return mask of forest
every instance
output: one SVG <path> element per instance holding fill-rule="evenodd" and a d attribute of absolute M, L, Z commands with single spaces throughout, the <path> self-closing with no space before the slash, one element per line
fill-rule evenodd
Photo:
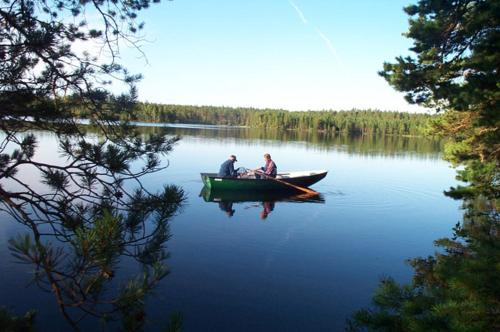
<path fill-rule="evenodd" d="M 354 109 L 346 111 L 289 111 L 281 109 L 270 109 L 240 108 L 209 106 L 196 106 L 161 104 L 142 102 L 137 104 L 133 111 L 119 114 L 121 120 L 161 123 L 176 123 L 245 126 L 252 128 L 257 128 L 295 130 L 306 130 L 347 134 L 356 134 L 371 135 L 375 134 L 388 135 L 401 135 L 416 136 L 421 135 L 423 129 L 428 121 L 433 116 L 423 113 L 412 113 L 389 111 L 369 110 L 362 110 Z M 87 114 L 79 106 L 74 109 L 75 116 L 86 118 Z"/>

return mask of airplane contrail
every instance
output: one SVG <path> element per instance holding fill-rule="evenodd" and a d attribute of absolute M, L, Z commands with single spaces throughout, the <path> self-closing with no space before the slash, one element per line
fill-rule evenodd
<path fill-rule="evenodd" d="M 342 62 L 339 57 L 336 50 L 335 49 L 332 42 L 331 41 L 319 28 L 316 28 L 316 31 L 320 37 L 325 43 L 326 47 L 328 48 L 330 52 L 335 58 L 339 65 L 342 65 Z"/>
<path fill-rule="evenodd" d="M 334 57 L 337 63 L 341 66 L 342 66 L 342 62 L 339 57 L 336 50 L 333 45 L 331 41 L 320 29 L 316 27 L 315 29 L 320 38 L 323 40 L 327 48 Z M 293 1 L 289 0 L 288 2 L 294 9 L 298 15 L 303 24 L 306 25 L 308 24 L 308 21 L 302 11 L 297 4 L 296 5 Z"/>
<path fill-rule="evenodd" d="M 300 9 L 294 2 L 290 1 L 289 0 L 289 4 L 294 8 L 302 22 L 305 24 L 309 23 L 308 22 L 303 13 Z"/>

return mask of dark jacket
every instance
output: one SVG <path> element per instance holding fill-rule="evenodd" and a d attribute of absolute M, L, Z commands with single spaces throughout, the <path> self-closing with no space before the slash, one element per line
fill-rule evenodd
<path fill-rule="evenodd" d="M 221 164 L 220 169 L 218 175 L 220 177 L 235 177 L 237 174 L 234 168 L 234 160 L 230 159 L 227 160 Z"/>

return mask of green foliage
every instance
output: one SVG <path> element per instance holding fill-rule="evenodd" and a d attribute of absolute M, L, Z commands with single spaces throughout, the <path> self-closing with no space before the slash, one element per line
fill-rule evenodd
<path fill-rule="evenodd" d="M 395 64 L 385 63 L 381 75 L 398 90 L 406 92 L 408 101 L 444 110 L 444 114 L 432 120 L 427 132 L 451 139 L 445 148 L 445 157 L 456 166 L 462 166 L 457 175 L 458 180 L 465 181 L 468 185 L 452 188 L 446 194 L 454 198 L 464 199 L 464 220 L 455 227 L 453 237 L 440 239 L 434 242 L 442 250 L 426 258 L 416 258 L 408 261 L 415 271 L 412 284 L 400 287 L 392 280 L 381 284 L 374 297 L 374 309 L 356 312 L 349 326 L 354 330 L 367 329 L 373 331 L 496 331 L 500 329 L 500 217 L 498 210 L 500 193 L 500 149 L 499 110 L 498 103 L 500 92 L 498 88 L 500 60 L 498 56 L 500 32 L 500 3 L 496 1 L 443 1 L 422 0 L 404 10 L 411 16 L 408 36 L 414 40 L 413 50 L 417 55 L 416 59 L 399 57 Z"/>
<path fill-rule="evenodd" d="M 185 123 L 219 125 L 245 126 L 255 128 L 328 132 L 334 133 L 398 135 L 407 135 L 416 136 L 420 134 L 430 116 L 426 114 L 415 114 L 396 112 L 386 112 L 375 110 L 325 111 L 292 112 L 276 109 L 235 108 L 208 106 L 189 106 L 146 103 L 139 103 L 132 113 L 122 114 L 122 118 L 135 121 L 174 123 Z M 76 116 L 88 119 L 88 114 L 77 105 L 73 110 Z"/>
<path fill-rule="evenodd" d="M 55 248 L 50 242 L 43 244 L 35 242 L 28 233 L 24 235 L 19 235 L 15 238 L 9 239 L 9 247 L 14 257 L 18 259 L 19 262 L 28 264 L 31 263 L 39 267 L 44 264 L 53 267 L 57 267 L 61 262 L 63 251 L 61 248 Z M 40 271 L 35 271 L 38 276 Z"/>
<path fill-rule="evenodd" d="M 414 41 L 413 51 L 417 57 L 396 58 L 396 63 L 384 63 L 384 70 L 379 73 L 396 89 L 405 92 L 407 100 L 439 110 L 445 110 L 444 114 L 432 120 L 432 126 L 427 132 L 449 138 L 444 157 L 456 165 L 462 164 L 469 170 L 489 162 L 496 170 L 500 169 L 500 91 L 499 87 L 500 49 L 500 15 L 500 5 L 498 1 L 489 0 L 477 1 L 470 0 L 452 1 L 442 1 L 420 0 L 417 5 L 408 6 L 405 10 L 410 16 L 410 28 L 406 35 Z M 477 176 L 465 176 L 472 186 L 481 187 L 476 184 Z M 498 174 L 493 176 L 498 184 Z M 479 173 L 483 171 L 479 169 L 471 172 Z M 490 195 L 491 191 L 480 194 Z"/>
<path fill-rule="evenodd" d="M 35 331 L 34 327 L 35 311 L 28 311 L 25 315 L 21 317 L 12 315 L 6 308 L 0 308 L 0 331 L 5 332 L 31 332 Z"/>
<path fill-rule="evenodd" d="M 123 236 L 123 230 L 119 219 L 111 215 L 108 211 L 104 211 L 104 215 L 100 218 L 96 219 L 89 227 L 81 227 L 76 229 L 73 243 L 75 250 L 75 256 L 82 261 L 89 261 L 93 264 L 99 265 L 103 271 L 109 271 L 109 266 L 116 261 L 117 257 L 123 250 L 123 245 L 121 240 Z"/>
<path fill-rule="evenodd" d="M 137 32 L 144 27 L 144 22 L 137 22 L 138 12 L 149 7 L 155 1 L 145 0 L 115 1 L 80 1 L 68 0 L 46 1 L 25 1 L 21 2 L 6 0 L 0 8 L 0 38 L 2 42 L 2 49 L 0 53 L 0 99 L 3 111 L 18 116 L 25 114 L 34 114 L 41 118 L 67 118 L 68 112 L 60 107 L 55 99 L 65 95 L 74 93 L 88 102 L 103 100 L 97 95 L 107 95 L 101 88 L 109 84 L 101 75 L 113 75 L 120 78 L 127 83 L 134 83 L 140 76 L 130 74 L 116 62 L 118 54 L 118 41 L 123 38 L 134 45 L 137 41 Z M 77 42 L 87 45 L 94 43 L 105 46 L 111 56 L 105 60 L 97 54 L 92 54 L 88 51 L 80 52 L 73 45 Z M 93 11 L 96 15 L 95 19 L 89 21 L 85 15 L 85 11 Z M 115 98 L 121 107 L 126 103 L 127 98 Z"/>
<path fill-rule="evenodd" d="M 171 314 L 170 318 L 170 322 L 166 330 L 166 332 L 181 332 L 182 330 L 183 323 L 183 319 L 182 315 L 178 312 L 175 312 Z"/>
<path fill-rule="evenodd" d="M 412 285 L 400 286 L 390 278 L 382 281 L 373 298 L 375 309 L 358 311 L 349 325 L 352 330 L 359 330 L 363 327 L 373 331 L 381 330 L 402 331 L 492 331 L 500 329 L 500 263 L 500 245 L 499 234 L 500 217 L 498 213 L 488 214 L 492 207 L 485 199 L 477 199 L 468 209 L 464 223 L 456 226 L 453 239 L 446 238 L 438 240 L 434 243 L 445 250 L 429 257 L 409 260 L 410 265 L 415 269 Z M 478 203 L 483 204 L 483 210 L 478 214 Z"/>
<path fill-rule="evenodd" d="M 397 89 L 407 93 L 406 97 L 411 102 L 423 104 L 427 106 L 464 111 L 494 112 L 499 96 L 497 84 L 499 62 L 498 55 L 499 19 L 498 14 L 500 7 L 497 1 L 484 0 L 480 1 L 467 0 L 455 1 L 442 1 L 420 0 L 417 5 L 412 5 L 404 8 L 409 17 L 409 30 L 405 35 L 413 40 L 414 44 L 411 50 L 416 53 L 417 58 L 399 57 L 396 63 L 385 63 L 381 74 Z"/>
<path fill-rule="evenodd" d="M 82 218 L 79 223 L 69 225 L 52 220 L 51 225 L 60 245 L 42 240 L 36 231 L 34 237 L 28 234 L 9 240 L 9 248 L 20 263 L 35 264 L 35 283 L 44 289 L 54 289 L 61 311 L 76 330 L 78 321 L 89 312 L 105 321 L 121 319 L 126 330 L 140 330 L 145 323 L 144 299 L 169 272 L 163 262 L 169 256 L 166 252 L 165 243 L 169 238 L 168 220 L 177 212 L 184 199 L 183 193 L 173 186 L 167 186 L 160 194 L 146 195 L 137 189 L 129 209 L 115 208 L 111 210 L 100 210 L 104 207 L 95 205 L 85 213 L 93 213 L 90 219 Z M 138 262 L 142 271 L 134 278 L 120 285 L 113 281 L 123 257 L 130 257 Z M 82 315 L 67 313 L 65 307 L 76 307 L 82 310 Z M 112 208 L 113 203 L 104 206 Z"/>
<path fill-rule="evenodd" d="M 178 137 L 168 137 L 163 134 L 144 134 L 119 117 L 125 118 L 135 109 L 137 94 L 135 84 L 141 76 L 131 74 L 117 62 L 120 42 L 124 39 L 133 46 L 143 37 L 137 34 L 145 24 L 137 21 L 138 13 L 158 0 L 98 0 L 17 1 L 5 0 L 0 7 L 0 131 L 0 212 L 5 212 L 28 229 L 29 234 L 17 236 L 9 241 L 9 248 L 18 261 L 33 266 L 35 285 L 53 294 L 59 310 L 72 329 L 79 330 L 79 321 L 93 318 L 106 322 L 120 319 L 126 324 L 126 319 L 140 313 L 145 317 L 142 307 L 146 297 L 166 274 L 165 260 L 168 256 L 165 243 L 169 238 L 168 221 L 179 209 L 184 199 L 184 192 L 176 186 L 166 186 L 162 192 L 150 193 L 141 185 L 140 177 L 164 169 L 160 157 L 170 152 Z M 55 160 L 43 160 L 37 153 L 37 140 L 33 132 L 38 129 L 51 131 L 58 139 L 60 145 L 52 147 L 61 156 Z M 131 264 L 136 263 L 139 273 L 128 282 L 115 277 L 124 258 Z M 86 128 L 75 121 L 73 110 L 77 107 L 85 111 L 96 135 L 89 135 Z M 129 91 L 120 95 L 113 95 L 105 89 L 112 81 L 126 85 Z M 91 54 L 92 46 L 81 52 L 81 45 L 102 45 L 110 56 L 101 58 L 100 53 Z M 145 319 L 135 320 L 131 328 L 138 330 L 143 327 Z M 26 171 L 41 183 L 34 183 L 24 175 Z"/>
<path fill-rule="evenodd" d="M 496 199 L 500 198 L 500 174 L 497 163 L 493 162 L 481 162 L 477 160 L 470 160 L 465 168 L 457 171 L 457 179 L 470 184 L 468 187 L 469 192 L 475 195 L 480 194 L 492 199 Z M 456 195 L 457 188 L 451 188 L 450 193 L 455 192 Z"/>
<path fill-rule="evenodd" d="M 144 306 L 144 298 L 147 292 L 159 281 L 169 273 L 162 264 L 157 263 L 152 265 L 151 271 L 147 270 L 141 275 L 136 278 L 131 280 L 120 289 L 120 297 L 117 305 L 123 317 L 122 321 L 124 330 L 127 331 L 136 331 L 141 329 L 145 322 L 145 318 L 146 316 Z"/>

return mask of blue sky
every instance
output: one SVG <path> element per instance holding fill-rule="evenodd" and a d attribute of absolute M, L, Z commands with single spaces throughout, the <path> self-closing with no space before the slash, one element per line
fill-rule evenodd
<path fill-rule="evenodd" d="M 324 0 L 293 1 L 285 0 L 265 0 L 242 1 L 216 0 L 210 1 L 176 0 L 163 2 L 143 12 L 141 18 L 146 22 L 145 31 L 148 41 L 142 48 L 147 55 L 147 64 L 134 49 L 123 52 L 123 62 L 133 72 L 143 73 L 144 79 L 139 85 L 139 98 L 143 101 L 196 105 L 211 105 L 265 107 L 298 110 L 369 108 L 405 111 L 424 111 L 416 106 L 408 105 L 401 94 L 394 91 L 377 73 L 384 61 L 392 61 L 396 56 L 408 54 L 412 42 L 401 35 L 407 28 L 407 18 L 402 9 L 410 0 L 358 0 L 354 1 Z"/>

